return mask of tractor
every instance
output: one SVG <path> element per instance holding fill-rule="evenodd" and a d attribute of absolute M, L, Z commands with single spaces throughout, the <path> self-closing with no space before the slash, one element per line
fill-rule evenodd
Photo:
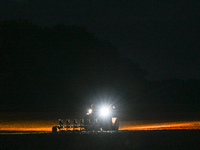
<path fill-rule="evenodd" d="M 66 124 L 65 126 L 62 119 L 59 119 L 59 125 L 57 126 L 52 127 L 52 132 L 55 133 L 57 132 L 57 128 L 60 131 L 77 131 L 78 128 L 81 131 L 118 131 L 119 125 L 119 120 L 117 116 L 117 112 L 115 106 L 111 105 L 101 106 L 97 106 L 91 105 L 91 106 L 87 111 L 85 118 L 80 120 L 79 125 L 77 119 L 74 119 L 72 124 L 70 121 L 70 119 L 66 119 Z"/>

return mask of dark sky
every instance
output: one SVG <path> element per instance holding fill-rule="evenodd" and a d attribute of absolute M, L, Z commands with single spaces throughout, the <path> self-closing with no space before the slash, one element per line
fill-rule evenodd
<path fill-rule="evenodd" d="M 182 79 L 187 79 L 191 78 L 196 79 L 200 79 L 200 56 L 199 52 L 200 48 L 200 16 L 199 5 L 197 2 L 173 1 L 155 1 L 143 0 L 145 1 L 135 0 L 126 1 L 124 0 L 102 0 L 100 1 L 78 0 L 15 0 L 0 0 L 0 19 L 28 19 L 41 26 L 52 26 L 62 22 L 66 25 L 80 25 L 85 27 L 90 31 L 94 32 L 99 38 L 110 40 L 119 50 L 121 54 L 132 59 L 135 62 L 139 63 L 148 73 L 148 79 L 154 80 L 171 79 L 177 78 Z"/>

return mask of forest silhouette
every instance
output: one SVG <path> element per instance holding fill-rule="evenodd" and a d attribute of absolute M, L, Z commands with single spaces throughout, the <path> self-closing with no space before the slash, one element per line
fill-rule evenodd
<path fill-rule="evenodd" d="M 177 104 L 197 106 L 192 108 L 187 111 L 198 110 L 197 105 L 200 99 L 200 82 L 193 80 L 184 81 L 180 80 L 156 81 L 149 81 L 144 77 L 148 74 L 140 66 L 129 59 L 121 56 L 116 47 L 109 42 L 98 38 L 94 34 L 87 31 L 84 27 L 70 26 L 66 26 L 63 24 L 59 24 L 53 27 L 40 27 L 27 20 L 5 20 L 0 23 L 0 35 L 1 71 L 0 75 L 1 79 L 1 111 L 48 111 L 67 110 L 71 111 L 75 108 L 97 101 L 101 99 L 106 100 L 113 99 L 116 103 L 123 104 L 125 108 L 131 105 L 136 105 L 140 104 L 144 106 L 164 104 L 169 105 L 175 109 Z M 185 106 L 180 109 L 185 109 Z M 154 109 L 149 107 L 149 110 Z"/>

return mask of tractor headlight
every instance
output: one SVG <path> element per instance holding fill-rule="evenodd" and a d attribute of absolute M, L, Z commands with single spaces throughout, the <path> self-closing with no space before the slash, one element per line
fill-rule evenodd
<path fill-rule="evenodd" d="M 100 115 L 104 117 L 106 117 L 110 115 L 110 111 L 108 107 L 102 107 L 100 110 Z"/>

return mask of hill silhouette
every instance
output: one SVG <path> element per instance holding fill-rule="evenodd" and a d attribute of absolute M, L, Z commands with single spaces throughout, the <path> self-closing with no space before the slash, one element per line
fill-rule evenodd
<path fill-rule="evenodd" d="M 39 27 L 28 20 L 8 20 L 0 23 L 0 47 L 1 71 L 0 75 L 1 83 L 1 111 L 56 111 L 60 110 L 71 111 L 79 109 L 86 104 L 87 106 L 95 101 L 104 101 L 109 100 L 125 108 L 129 106 L 132 112 L 133 105 L 142 105 L 134 111 L 139 111 L 143 110 L 147 112 L 155 111 L 157 112 L 180 111 L 199 111 L 200 89 L 200 82 L 193 80 L 184 81 L 180 80 L 156 81 L 147 81 L 145 77 L 148 74 L 140 68 L 139 64 L 133 63 L 130 59 L 122 57 L 116 48 L 109 41 L 105 41 L 97 37 L 92 33 L 88 32 L 84 27 L 70 26 L 66 26 L 63 24 L 59 24 L 51 28 L 45 27 Z"/>
<path fill-rule="evenodd" d="M 64 106 L 76 105 L 78 103 L 87 103 L 101 98 L 105 99 L 110 96 L 120 101 L 124 101 L 125 97 L 131 97 L 133 90 L 135 94 L 139 94 L 145 83 L 145 71 L 128 59 L 121 57 L 117 50 L 110 42 L 101 40 L 93 34 L 88 32 L 84 27 L 68 26 L 61 24 L 51 28 L 41 28 L 33 24 L 28 20 L 18 21 L 20 20 L 2 21 L 0 26 L 1 50 L 2 69 L 1 74 L 1 82 L 3 94 L 3 103 L 4 109 L 19 110 L 24 109 L 28 110 L 33 109 L 51 110 L 61 108 Z"/>

